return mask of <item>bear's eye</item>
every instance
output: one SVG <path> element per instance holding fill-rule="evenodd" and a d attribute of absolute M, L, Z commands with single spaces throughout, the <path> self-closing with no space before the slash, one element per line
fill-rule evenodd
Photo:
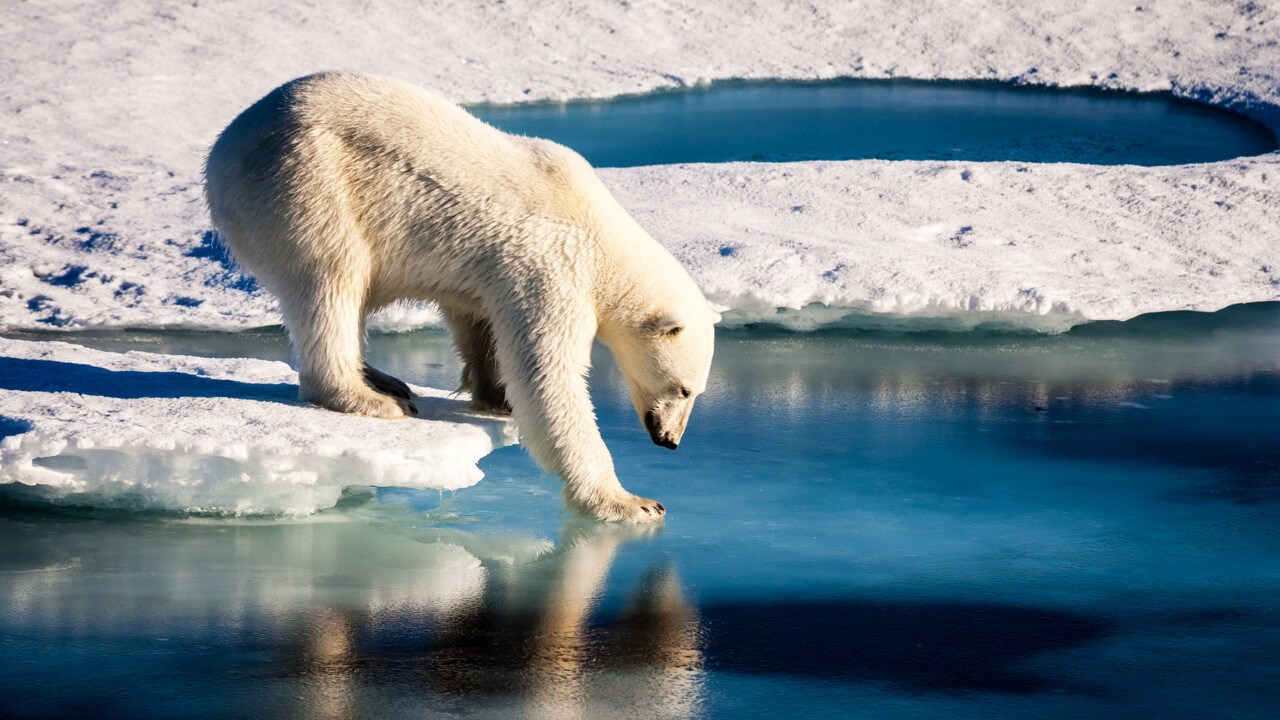
<path fill-rule="evenodd" d="M 679 391 L 681 397 L 686 399 L 690 397 L 692 393 L 690 389 L 685 386 L 680 386 Z"/>
<path fill-rule="evenodd" d="M 665 314 L 655 316 L 645 320 L 641 327 L 646 331 L 658 336 L 670 337 L 678 334 L 684 329 L 683 325 L 674 317 Z"/>

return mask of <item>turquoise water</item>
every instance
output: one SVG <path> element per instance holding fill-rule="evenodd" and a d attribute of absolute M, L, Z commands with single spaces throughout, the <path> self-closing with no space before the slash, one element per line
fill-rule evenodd
<path fill-rule="evenodd" d="M 615 100 L 472 107 L 473 113 L 507 131 L 552 139 L 576 149 L 596 166 L 613 167 L 696 162 L 878 159 L 1055 162 L 1102 164 L 1170 165 L 1215 161 L 1275 151 L 1277 139 L 1263 126 L 1234 113 L 1179 99 L 1167 93 L 1134 94 L 1093 90 L 1020 87 L 999 83 L 846 80 L 827 82 L 726 82 L 704 87 L 627 97 Z"/>
<path fill-rule="evenodd" d="M 629 490 L 662 500 L 670 514 L 661 529 L 579 523 L 561 514 L 558 480 L 539 471 L 519 448 L 502 449 L 483 461 L 487 479 L 455 494 L 391 489 L 351 494 L 339 508 L 308 522 L 234 521 L 124 516 L 9 507 L 0 522 L 0 715 L 26 717 L 727 717 L 1007 718 L 1262 717 L 1280 694 L 1280 304 L 1261 304 L 1212 315 L 1176 314 L 1088 326 L 1060 336 L 945 334 L 725 332 L 720 335 L 711 381 L 678 452 L 655 448 L 639 425 L 611 359 L 599 352 L 592 381 L 601 427 Z M 98 348 L 287 357 L 282 333 L 239 334 L 108 333 L 70 336 Z M 373 337 L 374 364 L 414 381 L 448 387 L 459 370 L 442 332 Z"/>

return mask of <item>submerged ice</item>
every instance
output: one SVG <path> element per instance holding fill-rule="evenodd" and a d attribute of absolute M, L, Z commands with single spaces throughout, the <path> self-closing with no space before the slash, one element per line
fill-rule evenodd
<path fill-rule="evenodd" d="M 465 403 L 439 391 L 414 386 L 421 415 L 413 420 L 390 421 L 348 416 L 302 405 L 296 401 L 296 374 L 285 363 L 241 358 L 214 359 L 135 352 L 109 353 L 69 344 L 2 339 L 0 349 L 0 492 L 12 499 L 70 505 L 166 510 L 222 515 L 266 514 L 300 516 L 334 505 L 347 486 L 394 486 L 453 489 L 472 485 L 483 476 L 476 463 L 496 447 L 515 441 L 506 421 L 470 414 Z"/>

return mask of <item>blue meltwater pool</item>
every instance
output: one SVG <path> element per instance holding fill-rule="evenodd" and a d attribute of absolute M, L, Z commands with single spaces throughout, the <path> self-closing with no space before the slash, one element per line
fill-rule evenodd
<path fill-rule="evenodd" d="M 553 139 L 574 148 L 597 166 L 614 167 L 697 162 L 879 159 L 1052 162 L 1100 164 L 1171 165 L 1215 161 L 1275 151 L 1277 139 L 1265 126 L 1230 112 L 1157 93 L 1139 94 L 1093 90 L 1021 87 L 1000 83 L 844 80 L 827 82 L 735 82 L 600 101 L 472 107 L 474 114 L 506 131 Z"/>
<path fill-rule="evenodd" d="M 486 480 L 455 493 L 353 488 L 337 507 L 308 521 L 200 519 L 8 506 L 0 518 L 0 713 L 17 717 L 568 717 L 1169 718 L 1254 717 L 1277 701 L 1280 663 L 1280 304 L 1262 304 L 1222 312 L 1087 326 L 1059 336 L 844 333 L 794 335 L 762 330 L 720 333 L 712 379 L 678 452 L 653 446 L 640 426 L 608 353 L 598 353 L 592 383 L 602 429 L 628 489 L 663 501 L 671 513 L 660 529 L 593 525 L 562 516 L 558 480 L 539 471 L 518 446 L 497 451 L 483 462 Z M 104 348 L 280 358 L 288 355 L 282 332 L 232 335 L 133 333 L 58 336 Z M 449 387 L 459 371 L 443 332 L 373 337 L 373 363 L 414 382 Z"/>

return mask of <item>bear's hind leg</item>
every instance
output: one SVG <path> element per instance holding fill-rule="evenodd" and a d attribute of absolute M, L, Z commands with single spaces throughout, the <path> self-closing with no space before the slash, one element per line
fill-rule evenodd
<path fill-rule="evenodd" d="M 505 389 L 500 380 L 495 353 L 493 331 L 489 321 L 475 315 L 446 312 L 445 317 L 451 330 L 456 347 L 464 363 L 459 389 L 471 393 L 471 409 L 478 412 L 509 414 L 511 410 L 506 398 Z"/>
<path fill-rule="evenodd" d="M 378 392 L 367 382 L 363 355 L 364 277 L 360 272 L 351 271 L 304 279 L 300 284 L 308 289 L 304 296 L 282 304 L 282 310 L 299 364 L 300 399 L 339 412 L 384 418 L 398 418 L 417 414 L 417 408 L 406 398 Z"/>

